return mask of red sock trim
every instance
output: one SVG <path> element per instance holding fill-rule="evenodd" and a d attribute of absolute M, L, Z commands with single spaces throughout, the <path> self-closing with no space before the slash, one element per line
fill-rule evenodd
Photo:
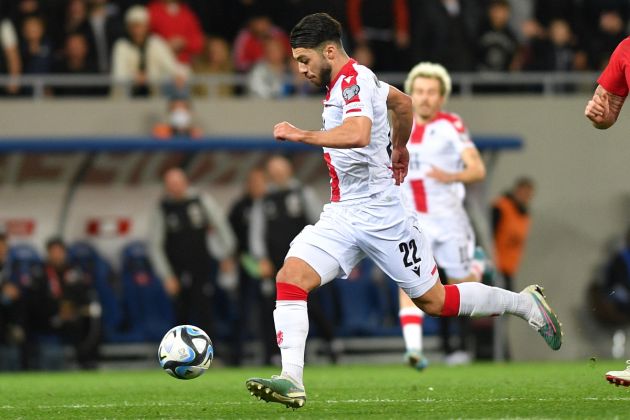
<path fill-rule="evenodd" d="M 293 284 L 289 283 L 281 282 L 276 283 L 277 295 L 277 300 L 307 300 L 308 292 Z"/>
<path fill-rule="evenodd" d="M 423 317 L 415 315 L 403 315 L 405 316 L 400 316 L 400 323 L 403 327 L 410 324 L 415 324 L 422 325 L 423 323 Z"/>
<path fill-rule="evenodd" d="M 444 285 L 445 293 L 445 297 L 443 307 L 440 316 L 445 317 L 451 317 L 458 316 L 460 307 L 460 293 L 458 287 L 455 285 Z"/>

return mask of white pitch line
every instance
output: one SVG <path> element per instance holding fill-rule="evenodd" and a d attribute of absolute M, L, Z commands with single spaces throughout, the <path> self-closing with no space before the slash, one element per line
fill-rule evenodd
<path fill-rule="evenodd" d="M 51 405 L 39 405 L 35 407 L 21 407 L 10 405 L 6 405 L 0 406 L 0 410 L 6 410 L 31 409 L 35 408 L 44 410 L 51 409 L 92 409 L 109 408 L 132 407 L 169 407 L 187 405 L 185 406 L 204 407 L 219 405 L 222 406 L 233 406 L 257 404 L 258 401 L 253 400 L 248 402 L 238 401 L 231 401 L 200 403 L 186 402 L 176 402 L 133 403 L 125 402 L 118 404 L 111 403 L 105 404 L 73 404 Z M 336 400 L 310 400 L 308 405 L 321 404 L 345 404 L 400 403 L 432 403 L 455 402 L 461 400 L 428 398 L 420 399 L 380 399 L 358 399 Z M 467 399 L 466 402 L 483 402 L 490 403 L 516 401 L 526 401 L 555 402 L 564 400 L 560 398 L 542 398 L 534 399 L 522 397 L 506 397 L 502 398 L 476 399 L 474 400 Z M 583 397 L 582 401 L 630 401 L 630 397 Z M 563 399 L 567 400 L 576 401 L 572 397 Z"/>

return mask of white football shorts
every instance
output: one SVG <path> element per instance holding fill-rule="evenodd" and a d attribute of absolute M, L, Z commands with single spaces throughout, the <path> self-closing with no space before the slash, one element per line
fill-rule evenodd
<path fill-rule="evenodd" d="M 418 214 L 418 221 L 430 244 L 431 249 L 437 263 L 445 272 L 448 278 L 455 279 L 462 279 L 471 275 L 471 265 L 474 253 L 475 243 L 475 236 L 468 217 L 462 208 L 462 212 L 451 216 L 434 216 Z"/>
<path fill-rule="evenodd" d="M 388 190 L 373 195 L 369 200 L 358 203 L 332 203 L 325 206 L 317 224 L 305 227 L 301 233 L 296 236 L 286 257 L 297 257 L 308 263 L 320 276 L 322 285 L 337 277 L 346 278 L 357 264 L 367 256 L 384 272 L 398 283 L 398 286 L 412 298 L 423 296 L 439 279 L 437 267 L 431 252 L 429 243 L 419 228 L 415 215 L 402 205 L 400 188 L 392 185 Z"/>

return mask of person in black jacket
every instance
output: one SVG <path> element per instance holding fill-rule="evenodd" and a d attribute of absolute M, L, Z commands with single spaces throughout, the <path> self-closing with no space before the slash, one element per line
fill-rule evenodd
<path fill-rule="evenodd" d="M 253 168 L 247 176 L 245 193 L 232 207 L 229 214 L 230 224 L 236 236 L 237 246 L 237 256 L 240 262 L 239 269 L 239 316 L 236 321 L 233 353 L 236 364 L 240 364 L 243 356 L 243 342 L 248 335 L 253 334 L 260 337 L 263 345 L 263 364 L 267 365 L 272 364 L 273 359 L 279 357 L 279 352 L 275 340 L 275 332 L 273 320 L 273 302 L 269 303 L 269 299 L 275 297 L 274 269 L 268 257 L 264 236 L 265 227 L 264 198 L 267 192 L 267 179 L 263 168 Z M 255 324 L 255 328 L 250 327 Z"/>
<path fill-rule="evenodd" d="M 231 261 L 229 257 L 233 254 L 235 240 L 234 235 L 223 212 L 216 201 L 209 194 L 202 194 L 189 187 L 189 180 L 181 168 L 170 168 L 164 175 L 165 194 L 161 199 L 153 216 L 149 241 L 151 259 L 158 275 L 163 282 L 166 291 L 174 301 L 177 324 L 192 324 L 201 328 L 212 337 L 214 332 L 212 315 L 218 265 L 223 273 L 231 269 Z"/>
<path fill-rule="evenodd" d="M 70 344 L 75 348 L 77 360 L 81 368 L 95 368 L 98 357 L 98 348 L 100 341 L 100 307 L 95 289 L 88 276 L 78 268 L 68 262 L 65 243 L 59 237 L 52 237 L 46 243 L 47 257 L 41 275 L 35 276 L 25 290 L 28 342 L 27 351 L 33 350 L 29 358 L 29 367 L 48 369 L 57 369 L 63 366 L 62 354 L 59 350 L 53 357 L 49 350 L 62 344 Z"/>

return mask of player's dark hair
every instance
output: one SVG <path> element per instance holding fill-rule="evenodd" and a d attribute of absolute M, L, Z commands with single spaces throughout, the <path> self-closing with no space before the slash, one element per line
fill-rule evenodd
<path fill-rule="evenodd" d="M 295 26 L 292 30 L 290 36 L 290 43 L 292 48 L 301 48 L 314 49 L 326 42 L 333 42 L 341 46 L 342 27 L 339 22 L 326 13 L 316 13 L 303 17 Z"/>
<path fill-rule="evenodd" d="M 61 237 L 59 236 L 53 236 L 46 241 L 46 249 L 49 250 L 53 247 L 55 246 L 59 246 L 65 249 L 66 248 L 65 243 Z"/>
<path fill-rule="evenodd" d="M 517 178 L 515 182 L 514 187 L 516 189 L 524 187 L 533 188 L 534 188 L 535 185 L 534 180 L 526 176 L 522 176 L 518 178 Z"/>

